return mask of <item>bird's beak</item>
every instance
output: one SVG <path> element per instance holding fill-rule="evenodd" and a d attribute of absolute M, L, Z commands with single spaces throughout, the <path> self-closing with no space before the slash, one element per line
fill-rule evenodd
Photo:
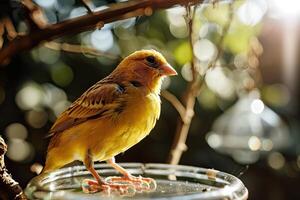
<path fill-rule="evenodd" d="M 173 67 L 171 65 L 167 64 L 164 64 L 159 67 L 160 75 L 169 76 L 177 75 L 177 73 Z"/>

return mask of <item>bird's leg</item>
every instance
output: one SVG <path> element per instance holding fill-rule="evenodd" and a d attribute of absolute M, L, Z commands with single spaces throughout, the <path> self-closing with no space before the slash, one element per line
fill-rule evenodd
<path fill-rule="evenodd" d="M 95 179 L 95 180 L 88 179 L 84 179 L 82 185 L 83 192 L 88 193 L 92 193 L 97 192 L 101 190 L 100 186 L 105 185 L 105 181 L 100 176 L 94 168 L 94 164 L 89 149 L 86 154 L 85 158 L 83 162 L 87 169 L 92 175 Z"/>
<path fill-rule="evenodd" d="M 125 182 L 132 183 L 135 187 L 136 190 L 140 192 L 145 191 L 153 191 L 155 190 L 157 185 L 155 180 L 151 178 L 146 178 L 139 176 L 140 177 L 136 177 L 132 175 L 126 170 L 115 162 L 115 158 L 114 157 L 106 161 L 111 165 L 111 166 L 123 175 L 123 177 L 109 177 L 105 180 L 108 182 Z"/>
<path fill-rule="evenodd" d="M 104 185 L 105 182 L 96 171 L 94 168 L 92 159 L 91 159 L 89 155 L 87 155 L 84 161 L 84 165 L 85 165 L 87 169 L 92 175 L 96 180 L 86 179 L 83 180 L 82 186 L 83 192 L 88 193 L 92 193 L 97 192 L 101 190 L 100 185 Z"/>
<path fill-rule="evenodd" d="M 83 192 L 88 193 L 93 193 L 97 192 L 102 191 L 108 194 L 112 192 L 116 192 L 122 195 L 131 195 L 135 193 L 135 190 L 132 184 L 121 184 L 109 183 L 104 180 L 97 172 L 94 168 L 92 159 L 89 150 L 84 160 L 84 164 L 96 180 L 86 179 L 83 180 L 82 187 Z"/>

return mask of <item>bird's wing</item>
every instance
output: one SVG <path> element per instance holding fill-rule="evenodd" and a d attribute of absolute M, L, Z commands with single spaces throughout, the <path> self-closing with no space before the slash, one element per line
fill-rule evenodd
<path fill-rule="evenodd" d="M 49 132 L 51 136 L 58 132 L 61 132 L 75 125 L 77 125 L 87 120 L 97 118 L 113 115 L 121 112 L 124 106 L 124 98 L 125 89 L 122 85 L 115 83 L 104 83 L 99 82 L 90 88 L 79 98 L 65 111 L 60 115 L 52 127 Z"/>

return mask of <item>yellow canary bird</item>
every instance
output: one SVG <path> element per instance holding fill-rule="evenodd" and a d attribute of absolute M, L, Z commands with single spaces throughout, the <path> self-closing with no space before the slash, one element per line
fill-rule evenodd
<path fill-rule="evenodd" d="M 124 179 L 131 181 L 137 181 L 138 178 L 131 175 L 123 168 L 114 162 L 114 157 L 120 153 L 125 151 L 140 141 L 150 133 L 160 115 L 160 92 L 162 80 L 165 76 L 170 76 L 178 74 L 160 53 L 154 50 L 141 50 L 133 53 L 121 61 L 115 70 L 109 75 L 92 86 L 84 93 L 65 111 L 60 115 L 50 130 L 51 141 L 48 147 L 46 162 L 43 172 L 49 172 L 59 168 L 75 160 L 82 161 L 86 167 L 97 181 L 87 183 L 91 185 L 96 184 L 103 190 L 108 188 L 113 185 L 106 182 L 96 171 L 93 166 L 94 161 L 106 161 L 110 164 L 117 170 L 124 175 Z"/>

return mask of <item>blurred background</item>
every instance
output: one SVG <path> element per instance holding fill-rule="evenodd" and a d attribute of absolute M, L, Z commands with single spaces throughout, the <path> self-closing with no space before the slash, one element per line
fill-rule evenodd
<path fill-rule="evenodd" d="M 187 140 L 187 150 L 183 153 L 180 164 L 211 168 L 230 173 L 240 178 L 249 190 L 249 199 L 300 199 L 299 185 L 300 179 L 300 121 L 299 98 L 300 84 L 298 80 L 300 76 L 299 66 L 300 28 L 300 2 L 293 0 L 239 0 L 233 2 L 227 1 L 212 5 L 200 5 L 196 11 L 193 28 L 194 46 L 190 49 L 188 28 L 185 19 L 186 11 L 183 6 L 155 12 L 150 16 L 138 17 L 107 24 L 100 30 L 93 30 L 62 38 L 54 42 L 50 42 L 18 55 L 11 60 L 9 64 L 0 68 L 0 133 L 5 139 L 8 145 L 6 164 L 13 176 L 23 187 L 35 176 L 38 166 L 44 163 L 48 141 L 47 132 L 59 114 L 65 109 L 90 86 L 110 73 L 122 58 L 135 50 L 152 48 L 159 50 L 176 69 L 180 76 L 165 79 L 163 87 L 180 98 L 184 93 L 188 82 L 192 81 L 192 50 L 197 60 L 198 71 L 204 78 L 195 107 L 195 113 Z M 179 115 L 172 105 L 162 97 L 162 113 L 160 119 L 152 132 L 148 137 L 125 153 L 116 157 L 118 162 L 146 162 L 165 163 L 171 148 Z M 78 0 L 34 0 L 43 9 L 49 23 L 55 23 L 86 14 L 87 10 Z M 73 53 L 55 48 L 59 44 L 74 44 L 91 47 L 97 50 L 97 56 L 87 52 Z M 26 32 L 26 26 L 17 7 L 11 14 L 18 32 Z M 89 5 L 95 10 L 106 9 L 107 5 L 118 1 L 92 0 Z M 6 8 L 4 4 L 0 6 L 2 14 Z M 213 60 L 214 66 L 208 69 L 209 65 Z"/>

